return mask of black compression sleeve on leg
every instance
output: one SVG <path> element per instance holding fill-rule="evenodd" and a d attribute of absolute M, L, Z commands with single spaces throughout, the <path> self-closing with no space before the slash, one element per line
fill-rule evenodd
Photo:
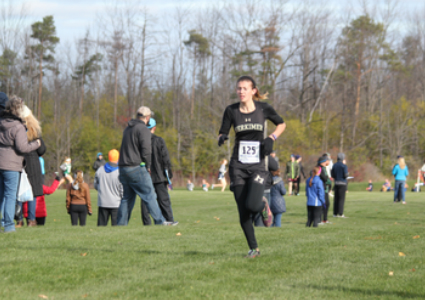
<path fill-rule="evenodd" d="M 261 212 L 264 208 L 264 202 L 262 201 L 264 192 L 264 185 L 258 183 L 253 180 L 255 179 L 251 179 L 248 183 L 248 193 L 246 201 L 246 208 L 250 211 L 254 213 Z"/>
<path fill-rule="evenodd" d="M 240 224 L 244 232 L 248 245 L 250 249 L 254 249 L 258 248 L 258 245 L 255 236 L 254 228 L 252 222 L 251 216 L 251 212 L 246 208 L 246 200 L 248 192 L 248 185 L 238 185 L 234 187 L 234 194 L 235 200 L 237 204 L 239 214 Z"/>

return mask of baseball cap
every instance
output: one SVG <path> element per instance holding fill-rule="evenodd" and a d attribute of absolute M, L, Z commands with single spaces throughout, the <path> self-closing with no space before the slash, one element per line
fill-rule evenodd
<path fill-rule="evenodd" d="M 143 117 L 149 116 L 153 116 L 154 115 L 150 109 L 149 107 L 145 106 L 141 106 L 137 111 L 137 115 Z"/>
<path fill-rule="evenodd" d="M 153 129 L 151 128 L 156 127 L 156 120 L 154 118 L 150 118 L 148 125 L 147 123 L 147 128 L 149 129 Z"/>

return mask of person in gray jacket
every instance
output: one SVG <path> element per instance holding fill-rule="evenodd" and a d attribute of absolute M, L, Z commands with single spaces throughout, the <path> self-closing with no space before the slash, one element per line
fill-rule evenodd
<path fill-rule="evenodd" d="M 109 162 L 102 166 L 97 170 L 95 175 L 94 186 L 98 193 L 98 226 L 107 226 L 109 218 L 110 216 L 112 226 L 117 226 L 117 217 L 118 211 L 123 195 L 123 188 L 121 183 L 118 178 L 119 174 L 118 167 L 119 153 L 115 148 L 108 153 Z"/>
<path fill-rule="evenodd" d="M 15 213 L 16 198 L 17 194 L 20 177 L 23 167 L 24 153 L 28 153 L 39 148 L 41 144 L 39 139 L 29 142 L 28 141 L 25 127 L 22 122 L 23 102 L 20 98 L 13 96 L 6 104 L 5 110 L 0 113 L 0 212 L 3 218 L 4 232 L 11 232 L 15 231 L 14 217 Z"/>

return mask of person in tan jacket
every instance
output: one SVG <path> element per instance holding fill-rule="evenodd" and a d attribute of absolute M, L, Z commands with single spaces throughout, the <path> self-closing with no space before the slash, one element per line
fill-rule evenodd
<path fill-rule="evenodd" d="M 91 203 L 89 187 L 83 180 L 83 171 L 76 171 L 75 176 L 75 180 L 68 186 L 66 198 L 66 207 L 68 212 L 71 216 L 71 222 L 73 226 L 77 226 L 79 220 L 80 226 L 85 226 L 87 214 L 92 215 Z"/>

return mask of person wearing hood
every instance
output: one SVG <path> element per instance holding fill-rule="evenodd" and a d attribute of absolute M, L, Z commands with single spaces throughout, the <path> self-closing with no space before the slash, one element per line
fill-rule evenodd
<path fill-rule="evenodd" d="M 23 109 L 24 105 L 21 98 L 14 96 L 6 103 L 5 109 L 0 114 L 0 212 L 2 216 L 2 221 L 4 228 L 4 232 L 11 232 L 15 231 L 14 218 L 17 192 L 24 159 L 23 155 L 36 150 L 40 147 L 41 143 L 39 139 L 28 141 L 25 127 L 23 123 Z"/>
<path fill-rule="evenodd" d="M 171 162 L 169 156 L 168 150 L 165 143 L 164 139 L 156 135 L 155 136 L 156 126 L 156 121 L 154 118 L 150 118 L 147 128 L 151 130 L 152 157 L 151 178 L 157 197 L 157 201 L 164 219 L 171 225 L 174 226 L 178 224 L 174 219 L 170 197 L 168 191 L 168 184 L 171 184 L 171 180 L 173 177 Z M 151 225 L 151 220 L 149 215 L 149 211 L 146 204 L 142 201 L 142 220 L 144 225 Z"/>
<path fill-rule="evenodd" d="M 333 217 L 341 217 L 345 218 L 344 211 L 345 195 L 346 197 L 347 185 L 348 169 L 344 161 L 345 161 L 345 157 L 344 153 L 338 153 L 337 158 L 337 163 L 334 164 L 332 168 L 331 175 L 334 180 L 334 188 L 335 194 L 334 198 Z"/>
<path fill-rule="evenodd" d="M 66 206 L 68 214 L 70 214 L 72 226 L 77 226 L 79 221 L 80 226 L 85 226 L 87 214 L 92 215 L 90 193 L 88 184 L 84 182 L 83 175 L 82 171 L 78 170 L 74 175 L 75 181 L 69 185 L 67 189 L 66 200 Z"/>
<path fill-rule="evenodd" d="M 320 220 L 322 208 L 326 209 L 327 206 L 325 200 L 324 186 L 319 177 L 323 170 L 320 166 L 316 166 L 313 170 L 310 178 L 307 179 L 306 184 L 307 209 L 308 215 L 308 219 L 305 227 L 310 227 L 313 223 L 313 227 L 318 227 Z"/>
<path fill-rule="evenodd" d="M 109 218 L 110 216 L 112 226 L 117 225 L 117 217 L 118 211 L 123 195 L 123 188 L 121 183 L 118 178 L 119 174 L 118 167 L 119 153 L 115 148 L 108 153 L 109 162 L 99 168 L 95 173 L 94 186 L 98 193 L 98 226 L 107 226 Z"/>
<path fill-rule="evenodd" d="M 169 225 L 164 220 L 156 198 L 157 198 L 151 177 L 152 155 L 151 133 L 147 126 L 152 114 L 150 108 L 143 106 L 137 110 L 136 118 L 129 121 L 128 125 L 124 131 L 121 146 L 120 155 L 118 163 L 119 167 L 119 179 L 123 186 L 124 194 L 118 212 L 118 225 L 127 226 L 130 219 L 137 195 L 144 201 L 156 225 Z"/>
<path fill-rule="evenodd" d="M 94 168 L 95 172 L 100 168 L 104 166 L 106 163 L 107 162 L 103 159 L 103 155 L 102 152 L 98 152 L 100 153 L 97 153 L 97 158 L 93 165 L 93 170 Z"/>

